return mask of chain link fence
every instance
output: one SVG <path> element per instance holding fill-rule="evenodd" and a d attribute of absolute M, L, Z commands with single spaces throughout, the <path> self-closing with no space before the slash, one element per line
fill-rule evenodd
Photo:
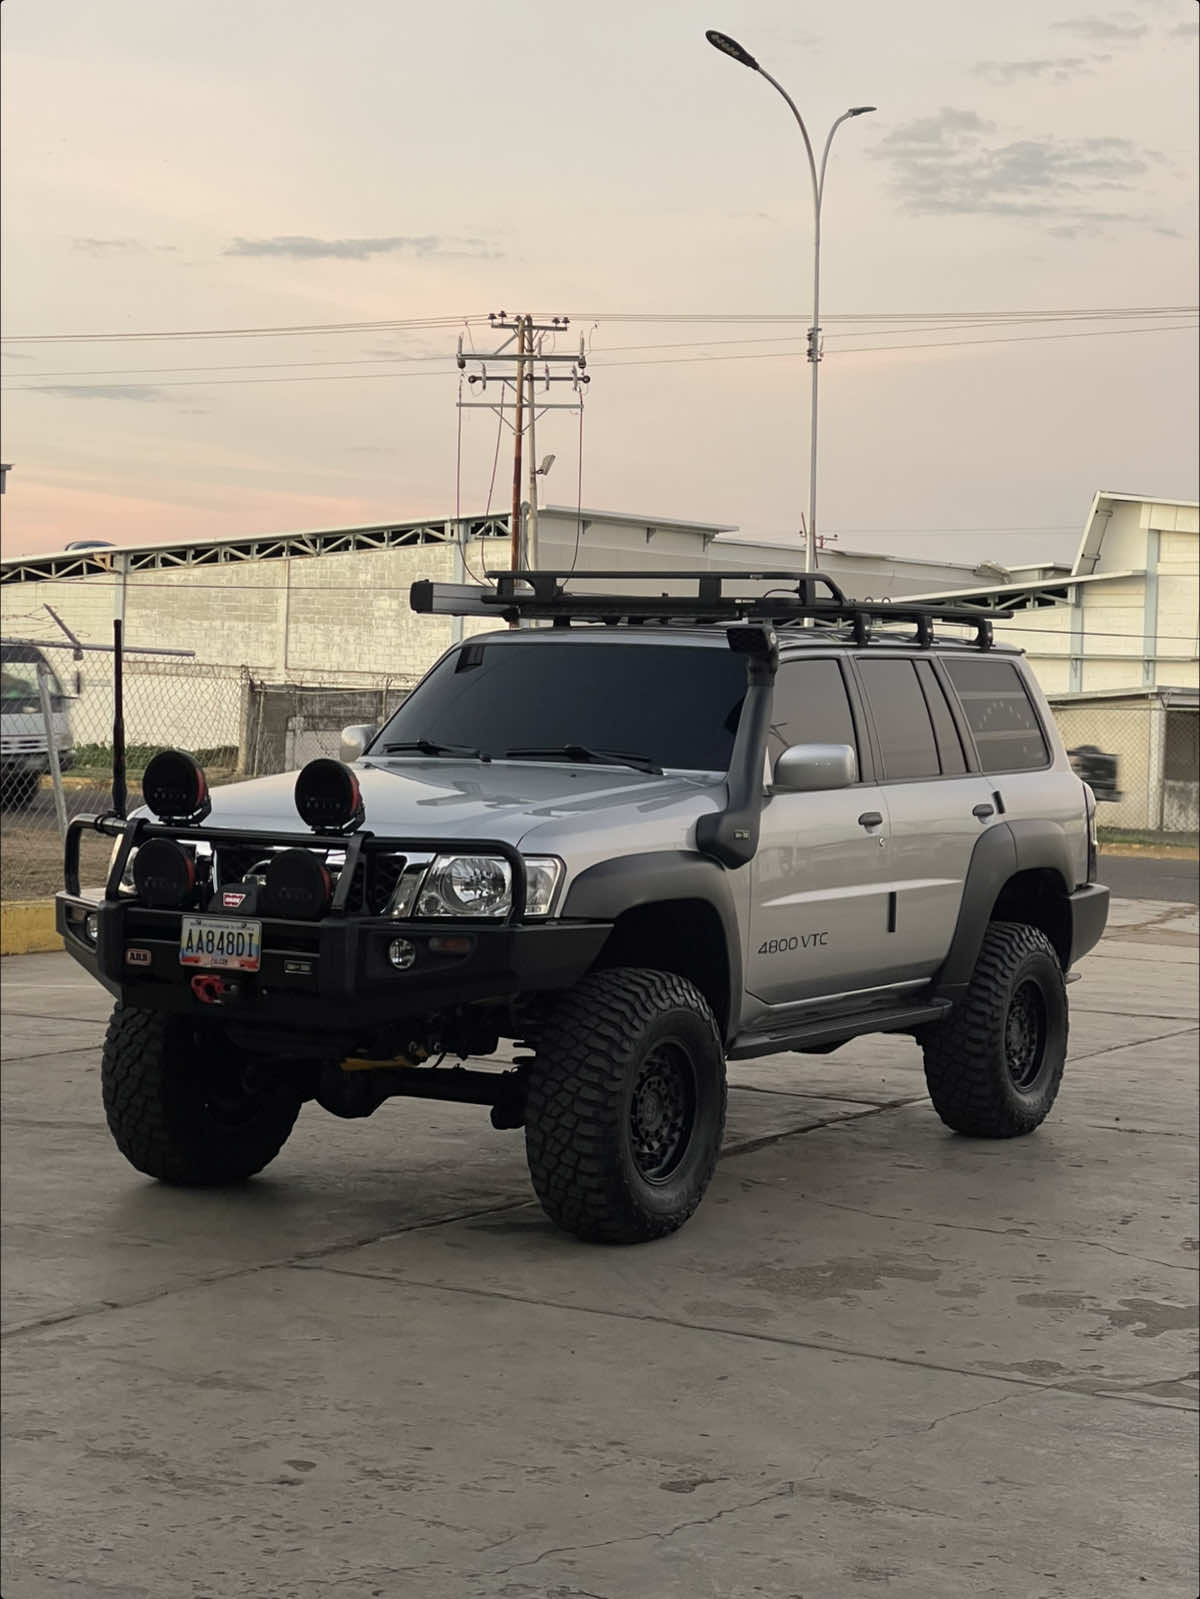
<path fill-rule="evenodd" d="M 1098 803 L 1097 823 L 1103 834 L 1115 839 L 1125 836 L 1195 845 L 1200 823 L 1200 717 L 1193 692 L 1190 704 L 1178 704 L 1179 694 L 1167 691 L 1136 696 L 1062 698 L 1051 703 L 1055 719 L 1075 770 L 1094 790 Z"/>
<path fill-rule="evenodd" d="M 163 655 L 126 653 L 123 662 L 124 722 L 129 810 L 141 803 L 140 779 L 150 758 L 161 748 L 184 748 L 202 764 L 212 787 L 291 770 L 320 754 L 337 756 L 341 727 L 357 723 L 378 724 L 402 701 L 415 679 L 358 674 L 351 685 L 266 684 L 246 670 Z M 81 665 L 73 659 L 71 646 L 32 645 L 9 639 L 3 645 L 3 718 L 0 763 L 0 900 L 21 901 L 48 897 L 62 885 L 62 840 L 70 817 L 111 810 L 114 689 L 112 652 L 89 651 Z M 104 838 L 84 836 L 81 857 L 82 880 L 91 885 L 104 880 L 111 845 Z"/>

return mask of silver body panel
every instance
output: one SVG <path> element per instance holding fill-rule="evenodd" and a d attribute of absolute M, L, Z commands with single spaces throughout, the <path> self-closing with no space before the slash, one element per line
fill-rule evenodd
<path fill-rule="evenodd" d="M 1027 819 L 1056 824 L 1068 838 L 1077 884 L 1086 880 L 1087 824 L 1083 785 L 1072 771 L 1041 692 L 1019 654 L 997 648 L 993 656 L 1016 662 L 1042 721 L 1052 761 L 1042 770 L 989 774 L 979 772 L 895 782 L 868 779 L 822 792 L 766 792 L 757 857 L 746 867 L 726 872 L 742 944 L 743 991 L 733 1005 L 739 1029 L 770 1024 L 799 1007 L 913 988 L 932 976 L 950 949 L 974 845 L 988 827 Z M 378 835 L 445 838 L 448 851 L 460 840 L 494 839 L 528 854 L 558 856 L 566 866 L 557 905 L 562 906 L 578 876 L 597 865 L 665 852 L 696 856 L 696 823 L 726 805 L 725 774 L 675 771 L 656 775 L 619 767 L 522 760 L 441 758 L 368 753 L 354 762 L 365 802 L 367 829 Z M 292 774 L 221 787 L 213 792 L 212 826 L 247 830 L 297 829 Z M 667 642 L 684 648 L 727 647 L 720 631 L 597 628 L 568 631 L 530 630 L 478 636 L 492 643 L 528 647 L 607 635 L 620 649 Z M 786 638 L 787 658 L 856 654 L 822 636 Z M 922 660 L 955 652 L 938 645 L 931 651 L 884 644 L 870 647 L 870 657 Z M 860 818 L 876 811 L 881 821 L 866 827 Z M 973 814 L 981 804 L 994 807 L 990 817 Z"/>

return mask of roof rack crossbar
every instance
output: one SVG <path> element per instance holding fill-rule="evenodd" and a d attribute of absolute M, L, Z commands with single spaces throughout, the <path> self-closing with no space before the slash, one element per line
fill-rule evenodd
<path fill-rule="evenodd" d="M 976 647 L 987 650 L 993 643 L 992 621 L 1008 619 L 1012 612 L 986 611 L 977 606 L 911 605 L 851 600 L 826 574 L 777 571 L 730 572 L 608 571 L 517 570 L 494 573 L 495 588 L 424 582 L 413 584 L 410 599 L 413 610 L 423 614 L 492 615 L 505 620 L 549 620 L 560 629 L 576 620 L 610 625 L 716 625 L 749 621 L 769 622 L 782 627 L 808 621 L 832 630 L 848 628 L 854 645 L 899 641 L 894 633 L 876 633 L 874 623 L 912 624 L 911 641 L 924 648 L 935 642 L 934 623 L 973 627 Z M 565 584 L 581 578 L 625 582 L 667 581 L 693 586 L 693 593 L 569 593 Z M 787 584 L 764 595 L 737 595 L 726 592 L 726 583 L 767 582 Z M 828 591 L 828 597 L 818 597 L 818 585 Z"/>

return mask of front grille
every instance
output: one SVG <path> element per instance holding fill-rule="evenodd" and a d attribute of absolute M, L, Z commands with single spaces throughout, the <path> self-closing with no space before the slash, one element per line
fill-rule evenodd
<path fill-rule="evenodd" d="M 369 857 L 370 870 L 367 894 L 367 908 L 373 914 L 381 914 L 386 910 L 403 874 L 406 863 L 406 856 L 380 853 Z"/>
<path fill-rule="evenodd" d="M 407 858 L 402 854 L 368 851 L 363 854 L 356 867 L 345 907 L 350 914 L 381 914 L 385 912 L 404 871 Z M 265 844 L 220 845 L 216 852 L 219 882 L 224 885 L 238 882 L 269 859 L 282 846 Z M 328 864 L 332 875 L 337 879 L 343 857 L 340 851 L 315 851 Z"/>

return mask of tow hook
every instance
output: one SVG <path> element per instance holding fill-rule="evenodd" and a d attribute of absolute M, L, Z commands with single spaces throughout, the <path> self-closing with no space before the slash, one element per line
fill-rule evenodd
<path fill-rule="evenodd" d="M 193 993 L 203 1004 L 220 1005 L 227 999 L 237 998 L 238 985 L 227 981 L 218 975 L 210 974 L 198 974 L 191 977 L 190 984 Z"/>

